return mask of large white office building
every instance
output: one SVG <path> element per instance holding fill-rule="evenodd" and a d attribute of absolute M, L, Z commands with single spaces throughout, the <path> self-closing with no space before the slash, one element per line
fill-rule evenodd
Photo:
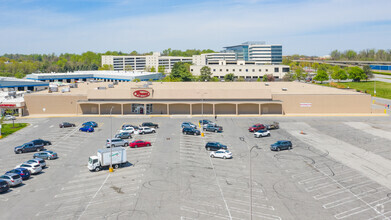
<path fill-rule="evenodd" d="M 160 52 L 155 52 L 151 55 L 135 56 L 131 55 L 121 56 L 102 56 L 102 65 L 111 65 L 115 71 L 129 70 L 138 71 L 149 70 L 153 67 L 157 71 L 161 65 L 165 68 L 165 73 L 170 73 L 173 67 L 176 62 L 187 62 L 193 64 L 191 71 L 193 74 L 198 75 L 200 69 L 204 66 L 208 66 L 212 69 L 218 70 L 222 69 L 226 72 L 242 75 L 241 70 L 249 69 L 253 72 L 257 73 L 258 77 L 267 74 L 273 74 L 281 78 L 281 74 L 289 71 L 289 67 L 285 66 L 276 67 L 272 67 L 274 65 L 280 65 L 282 62 L 282 45 L 273 45 L 258 41 L 249 41 L 238 45 L 225 47 L 225 51 L 214 53 L 209 53 L 198 55 L 194 55 L 191 57 L 167 56 L 161 56 Z M 220 71 L 212 71 L 212 73 L 220 78 Z M 243 75 L 247 78 L 255 78 L 255 75 Z M 249 65 L 249 68 L 242 68 L 242 65 Z M 261 67 L 255 67 L 258 65 L 264 65 Z M 272 65 L 268 67 L 265 65 Z"/>

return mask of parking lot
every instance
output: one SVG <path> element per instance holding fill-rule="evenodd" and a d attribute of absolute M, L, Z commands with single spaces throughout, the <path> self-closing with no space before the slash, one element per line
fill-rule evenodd
<path fill-rule="evenodd" d="M 224 127 L 223 133 L 206 132 L 205 137 L 182 134 L 180 124 L 186 120 L 198 124 L 199 117 L 177 117 L 140 117 L 52 118 L 24 119 L 30 126 L 0 141 L 0 174 L 33 157 L 33 153 L 15 154 L 13 148 L 36 138 L 53 141 L 47 148 L 58 153 L 59 159 L 47 161 L 47 169 L 27 180 L 20 186 L 0 195 L 0 215 L 2 219 L 189 219 L 250 219 L 250 186 L 249 151 L 256 144 L 259 148 L 252 149 L 252 219 L 372 219 L 391 219 L 391 117 L 218 117 L 217 124 Z M 148 121 L 160 124 L 155 134 L 133 135 L 132 140 L 143 140 L 152 142 L 152 147 L 126 148 L 128 164 L 111 173 L 106 170 L 91 173 L 87 168 L 88 156 L 96 155 L 97 149 L 105 148 L 106 139 L 112 136 L 109 128 L 113 127 L 113 135 L 124 124 L 138 125 Z M 211 158 L 205 148 L 207 141 L 217 141 L 228 146 L 233 155 L 232 159 Z M 256 138 L 246 129 L 256 123 L 268 124 L 274 121 L 280 122 L 280 129 L 271 131 L 271 137 Z M 270 145 L 278 140 L 290 140 L 293 144 L 293 150 L 270 151 Z M 90 120 L 96 121 L 100 125 L 92 134 L 78 131 L 82 123 Z M 75 123 L 75 128 L 59 128 L 58 124 L 64 121 Z"/>

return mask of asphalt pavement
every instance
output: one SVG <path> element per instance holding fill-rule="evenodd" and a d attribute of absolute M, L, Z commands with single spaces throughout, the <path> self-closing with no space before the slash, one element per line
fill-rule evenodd
<path fill-rule="evenodd" d="M 177 116 L 156 118 L 112 117 L 113 131 L 110 131 L 111 119 L 107 117 L 96 117 L 19 119 L 32 125 L 0 141 L 0 174 L 11 169 L 18 164 L 32 157 L 32 153 L 14 154 L 13 147 L 36 138 L 48 139 L 54 143 L 46 148 L 58 152 L 59 159 L 47 161 L 48 166 L 40 175 L 34 175 L 22 185 L 0 195 L 0 219 L 190 219 L 250 219 L 250 213 L 256 219 L 391 219 L 391 149 L 391 117 L 218 117 L 217 123 L 225 128 L 223 133 L 206 132 L 205 137 L 181 134 L 180 124 L 186 120 L 197 124 L 199 117 L 192 118 Z M 155 134 L 133 135 L 132 140 L 140 139 L 152 142 L 152 147 L 126 148 L 129 164 L 110 173 L 106 170 L 91 173 L 87 167 L 88 157 L 96 154 L 97 149 L 105 148 L 105 140 L 117 131 L 124 123 L 137 125 L 147 121 L 158 123 L 160 127 Z M 209 141 L 217 141 L 227 145 L 234 158 L 225 160 L 210 157 L 204 146 Z M 246 129 L 254 123 L 268 123 L 280 121 L 280 129 L 271 131 L 271 137 L 256 138 Z M 79 132 L 77 128 L 59 128 L 58 124 L 64 120 L 79 125 L 88 120 L 95 120 L 100 125 L 94 133 Z M 278 152 L 270 151 L 269 146 L 277 140 L 291 140 L 294 149 Z M 256 145 L 260 148 L 252 150 L 252 181 L 250 181 L 250 149 Z"/>

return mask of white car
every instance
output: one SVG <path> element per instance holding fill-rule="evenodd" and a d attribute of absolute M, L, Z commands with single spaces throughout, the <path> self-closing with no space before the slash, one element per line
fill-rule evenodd
<path fill-rule="evenodd" d="M 4 115 L 4 120 L 14 120 L 17 118 L 14 116 L 10 115 L 6 115 L 5 117 Z"/>
<path fill-rule="evenodd" d="M 138 134 L 143 134 L 154 133 L 157 131 L 153 128 L 147 127 L 139 127 Z"/>
<path fill-rule="evenodd" d="M 270 132 L 267 130 L 260 130 L 254 133 L 254 137 L 258 138 L 263 137 L 270 136 Z"/>
<path fill-rule="evenodd" d="M 30 171 L 31 174 L 35 174 L 41 172 L 42 170 L 42 168 L 38 163 L 34 165 L 35 164 L 23 163 L 19 165 L 14 168 L 25 168 Z"/>
<path fill-rule="evenodd" d="M 218 151 L 214 151 L 210 153 L 210 157 L 215 158 L 219 158 L 228 159 L 232 158 L 232 153 L 230 151 L 226 150 L 216 150 Z"/>
<path fill-rule="evenodd" d="M 118 131 L 117 133 L 128 132 L 132 134 L 134 134 L 136 130 L 132 127 L 124 127 L 123 129 Z"/>

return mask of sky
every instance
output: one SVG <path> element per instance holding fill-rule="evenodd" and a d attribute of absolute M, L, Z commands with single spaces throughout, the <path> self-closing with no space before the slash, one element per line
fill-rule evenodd
<path fill-rule="evenodd" d="M 391 0 L 207 0 L 188 0 L 184 1 L 174 0 L 0 0 L 0 54 L 11 53 L 29 54 L 38 53 L 70 53 L 118 51 L 129 53 L 135 50 L 139 52 L 163 51 L 168 48 L 183 50 L 190 49 L 212 49 L 220 52 L 224 46 L 236 45 L 248 41 L 265 41 L 270 44 L 283 44 L 283 55 L 299 54 L 321 56 L 328 55 L 334 50 L 391 49 Z"/>

